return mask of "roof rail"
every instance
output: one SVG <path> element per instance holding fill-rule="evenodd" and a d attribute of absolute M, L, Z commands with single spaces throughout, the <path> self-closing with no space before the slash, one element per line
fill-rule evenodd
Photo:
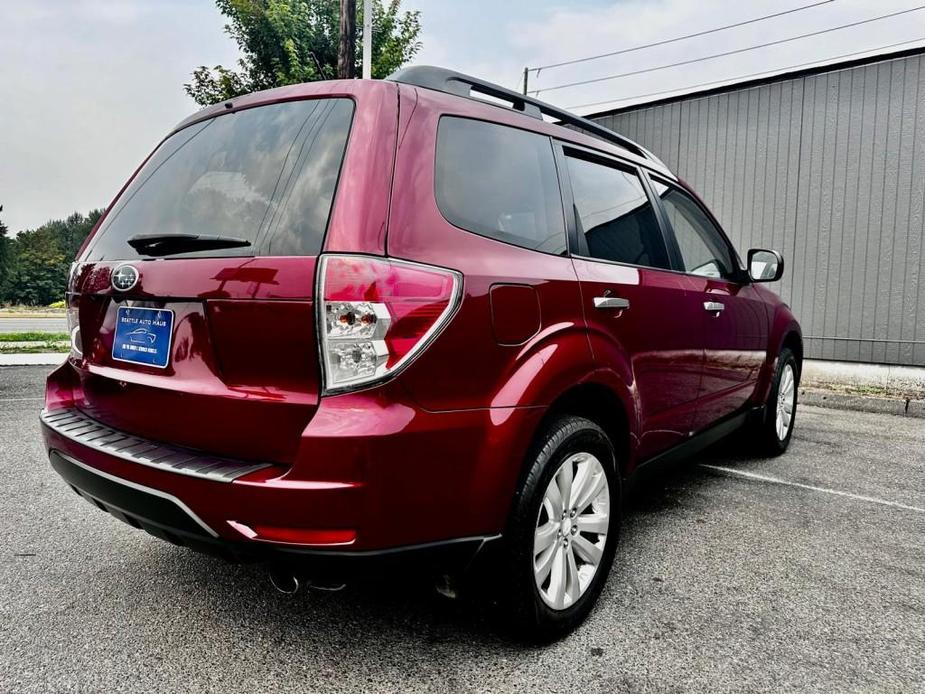
<path fill-rule="evenodd" d="M 631 140 L 594 122 L 547 103 L 492 83 L 448 69 L 430 66 L 413 66 L 398 70 L 387 78 L 392 81 L 435 90 L 468 98 L 478 98 L 473 95 L 482 95 L 509 102 L 513 109 L 535 118 L 542 120 L 544 114 L 557 119 L 562 124 L 570 125 L 593 136 L 617 145 L 664 168 L 664 164 L 648 150 Z"/>

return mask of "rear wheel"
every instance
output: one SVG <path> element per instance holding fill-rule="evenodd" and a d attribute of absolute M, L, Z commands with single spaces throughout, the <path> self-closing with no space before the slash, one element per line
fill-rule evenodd
<path fill-rule="evenodd" d="M 541 641 L 554 639 L 572 630 L 586 618 L 602 589 L 613 561 L 619 527 L 620 493 L 613 446 L 602 429 L 588 419 L 566 416 L 552 421 L 540 432 L 530 460 L 530 467 L 514 504 L 506 536 L 507 550 L 501 575 L 503 596 L 515 629 L 522 638 Z"/>
<path fill-rule="evenodd" d="M 783 348 L 779 356 L 777 369 L 765 409 L 764 416 L 757 429 L 760 451 L 768 455 L 779 455 L 787 450 L 793 433 L 797 407 L 797 396 L 800 371 L 795 355 L 787 348 Z"/>

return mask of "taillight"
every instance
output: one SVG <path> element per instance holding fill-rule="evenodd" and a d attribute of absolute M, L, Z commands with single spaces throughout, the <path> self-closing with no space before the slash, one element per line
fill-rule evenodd
<path fill-rule="evenodd" d="M 66 315 L 69 335 L 70 337 L 70 358 L 78 359 L 83 356 L 79 322 L 79 297 L 74 294 L 68 293 L 65 298 L 66 306 Z"/>
<path fill-rule="evenodd" d="M 393 375 L 417 355 L 450 320 L 460 300 L 462 278 L 458 272 L 447 269 L 388 259 L 354 255 L 324 255 L 320 259 L 318 299 L 321 348 L 326 392 L 341 391 L 372 383 Z"/>

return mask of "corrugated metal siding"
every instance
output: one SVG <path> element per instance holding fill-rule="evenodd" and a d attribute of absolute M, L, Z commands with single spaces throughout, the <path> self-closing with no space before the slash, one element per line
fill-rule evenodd
<path fill-rule="evenodd" d="M 605 116 L 597 120 L 649 148 L 702 195 L 742 253 L 751 246 L 780 249 L 788 263 L 786 276 L 776 288 L 791 305 L 803 326 L 808 357 L 925 366 L 925 282 L 922 277 L 925 212 L 925 56 L 913 56 L 807 76 Z"/>

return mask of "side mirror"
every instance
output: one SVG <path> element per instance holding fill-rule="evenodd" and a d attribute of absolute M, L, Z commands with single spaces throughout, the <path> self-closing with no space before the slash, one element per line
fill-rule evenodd
<path fill-rule="evenodd" d="M 748 252 L 748 261 L 749 275 L 752 281 L 757 282 L 773 282 L 778 280 L 782 277 L 784 269 L 784 260 L 780 253 L 774 250 L 758 249 L 750 249 Z"/>

